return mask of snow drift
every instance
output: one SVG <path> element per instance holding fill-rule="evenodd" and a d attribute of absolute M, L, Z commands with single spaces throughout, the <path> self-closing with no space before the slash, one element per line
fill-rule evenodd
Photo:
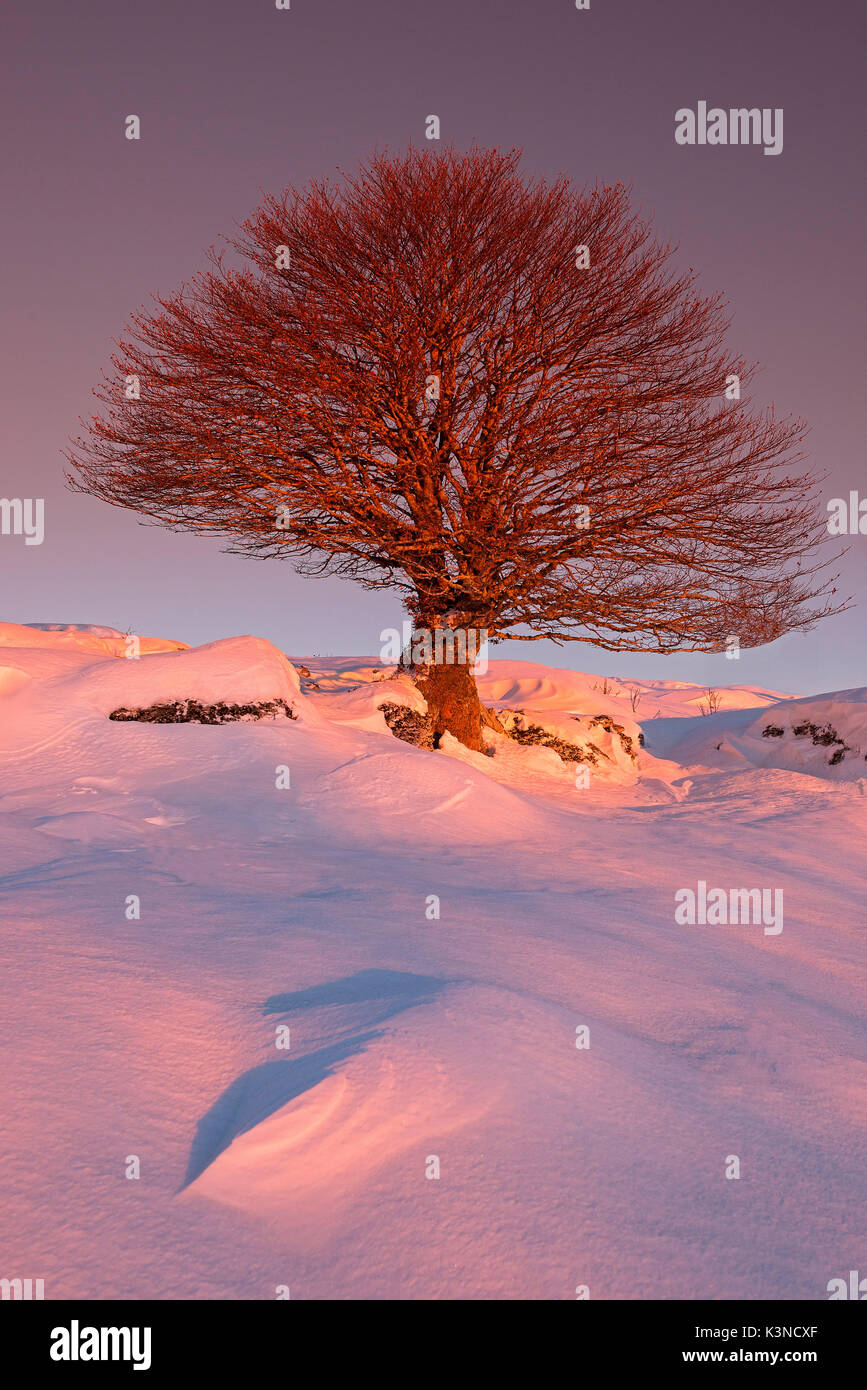
<path fill-rule="evenodd" d="M 2 1214 L 7 1272 L 45 1278 L 46 1298 L 266 1298 L 288 1284 L 292 1298 L 572 1298 L 581 1284 L 596 1298 L 826 1298 L 828 1281 L 864 1261 L 863 1151 L 867 1080 L 863 993 L 866 795 L 840 772 L 862 750 L 865 691 L 795 701 L 739 686 L 716 715 L 696 716 L 701 688 L 645 681 L 639 704 L 595 677 L 520 663 L 492 663 L 481 689 L 486 702 L 582 740 L 608 736 L 613 767 L 583 783 L 553 749 L 496 738 L 491 758 L 453 744 L 429 753 L 393 737 L 379 709 L 383 696 L 413 705 L 415 693 L 369 661 L 307 659 L 308 678 L 269 643 L 248 637 L 120 659 L 111 636 L 3 626 L 0 692 L 0 890 L 4 987 Z M 678 925 L 674 895 L 698 882 L 783 892 L 786 927 Z M 213 727 L 112 722 L 112 707 L 175 699 L 248 701 L 285 698 L 298 716 Z M 828 746 L 796 734 L 802 723 L 833 727 L 849 748 L 832 768 Z M 731 1154 L 739 1157 L 741 1179 L 725 1178 Z"/>

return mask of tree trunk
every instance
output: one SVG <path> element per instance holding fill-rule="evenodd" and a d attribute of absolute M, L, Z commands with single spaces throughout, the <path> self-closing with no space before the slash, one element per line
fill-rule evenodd
<path fill-rule="evenodd" d="M 452 609 L 444 614 L 421 604 L 413 619 L 411 631 L 401 656 L 400 666 L 408 672 L 425 700 L 432 729 L 434 747 L 438 747 L 442 736 L 447 732 L 469 749 L 484 753 L 483 727 L 488 727 L 503 734 L 503 728 L 495 714 L 484 707 L 480 700 L 474 673 L 476 662 L 487 655 L 488 628 L 475 627 L 467 614 Z"/>
<path fill-rule="evenodd" d="M 434 747 L 438 746 L 443 733 L 448 732 L 473 751 L 485 752 L 482 734 L 483 724 L 487 722 L 471 667 L 466 664 L 435 664 L 411 668 L 415 681 L 426 701 L 434 735 Z"/>

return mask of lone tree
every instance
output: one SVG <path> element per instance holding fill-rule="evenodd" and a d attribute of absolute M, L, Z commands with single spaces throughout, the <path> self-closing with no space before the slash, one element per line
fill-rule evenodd
<path fill-rule="evenodd" d="M 72 487 L 179 529 L 229 537 L 229 551 L 292 558 L 303 573 L 329 573 L 400 591 L 416 629 L 501 638 L 590 641 L 610 651 L 721 651 L 732 634 L 745 647 L 759 645 L 835 611 L 814 549 L 825 536 L 811 476 L 797 471 L 804 426 L 747 408 L 742 397 L 754 369 L 727 351 L 724 301 L 697 293 L 693 273 L 679 275 L 620 185 L 577 190 L 566 180 L 528 180 L 518 171 L 519 151 L 478 150 L 374 156 L 355 177 L 270 197 L 192 282 L 133 319 L 96 394 L 107 408 L 69 452 Z M 485 719 L 470 666 L 427 659 L 413 672 L 428 702 L 437 741 L 445 729 L 480 750 Z"/>

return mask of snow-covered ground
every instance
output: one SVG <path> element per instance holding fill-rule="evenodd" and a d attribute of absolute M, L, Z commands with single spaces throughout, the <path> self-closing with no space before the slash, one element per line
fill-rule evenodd
<path fill-rule="evenodd" d="M 1 1277 L 44 1278 L 46 1297 L 274 1298 L 287 1285 L 293 1298 L 573 1298 L 581 1285 L 595 1298 L 826 1298 L 828 1280 L 866 1266 L 863 1165 L 867 1086 L 864 993 L 867 690 L 802 700 L 738 685 L 724 690 L 719 713 L 701 716 L 706 691 L 678 682 L 618 682 L 530 663 L 493 661 L 480 683 L 483 700 L 601 755 L 581 766 L 492 734 L 489 758 L 454 744 L 430 753 L 394 738 L 377 706 L 386 701 L 420 707 L 412 687 L 369 660 L 287 659 L 263 639 L 235 638 L 188 651 L 181 642 L 144 639 L 128 659 L 128 636 L 105 628 L 0 625 L 0 886 L 3 979 L 0 1162 Z M 286 699 L 295 716 L 213 726 L 110 721 L 112 709 L 185 699 L 239 703 Z M 715 888 L 782 892 L 782 924 L 682 924 L 675 894 Z"/>

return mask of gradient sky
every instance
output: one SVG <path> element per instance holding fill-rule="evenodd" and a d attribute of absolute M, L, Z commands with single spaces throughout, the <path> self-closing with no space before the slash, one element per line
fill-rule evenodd
<path fill-rule="evenodd" d="M 443 143 L 521 146 L 526 172 L 632 184 L 635 201 L 710 291 L 723 290 L 733 309 L 732 347 L 763 366 L 754 394 L 810 421 L 810 466 L 829 475 L 823 499 L 867 490 L 864 462 L 864 9 L 859 0 L 591 0 L 590 11 L 577 11 L 573 0 L 295 0 L 282 12 L 269 0 L 89 0 L 77 5 L 16 0 L 2 19 L 4 189 L 2 496 L 46 498 L 46 535 L 42 547 L 0 535 L 0 618 L 21 622 L 93 622 L 197 643 L 239 633 L 263 635 L 294 654 L 377 654 L 380 630 L 403 620 L 398 600 L 339 580 L 302 579 L 285 563 L 223 555 L 216 542 L 141 525 L 132 514 L 66 491 L 61 450 L 91 407 L 90 392 L 130 312 L 189 277 L 202 265 L 203 250 L 253 211 L 262 193 L 354 167 L 375 148 L 424 144 L 425 116 L 440 116 Z M 861 602 L 854 610 L 731 662 L 720 656 L 610 654 L 582 644 L 505 643 L 491 654 L 618 674 L 719 684 L 746 682 L 804 694 L 866 684 L 867 537 L 853 537 L 840 588 Z M 758 147 L 679 147 L 674 140 L 674 112 L 703 100 L 712 105 L 784 108 L 784 152 L 771 158 Z M 143 122 L 140 142 L 124 139 L 124 118 L 134 112 Z"/>

